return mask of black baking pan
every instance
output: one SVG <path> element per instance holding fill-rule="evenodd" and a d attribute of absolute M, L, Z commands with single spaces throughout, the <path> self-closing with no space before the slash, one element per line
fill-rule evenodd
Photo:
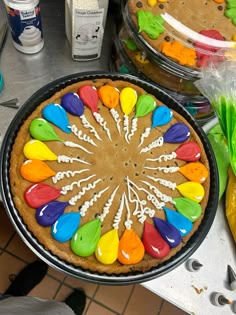
<path fill-rule="evenodd" d="M 0 175 L 1 179 L 0 184 L 0 189 L 4 206 L 9 217 L 19 235 L 32 251 L 49 265 L 54 268 L 71 276 L 87 281 L 100 284 L 121 285 L 144 282 L 161 276 L 177 267 L 193 254 L 205 238 L 213 222 L 217 210 L 219 189 L 218 184 L 218 174 L 214 155 L 206 135 L 202 129 L 190 114 L 174 99 L 157 87 L 134 76 L 128 75 L 92 72 L 94 73 L 80 73 L 67 76 L 49 83 L 32 95 L 19 110 L 10 125 L 4 137 L 0 154 Z M 9 172 L 11 150 L 16 136 L 20 127 L 26 119 L 40 103 L 54 95 L 58 91 L 69 85 L 80 81 L 98 79 L 100 78 L 109 78 L 115 80 L 124 80 L 136 84 L 155 96 L 170 108 L 182 115 L 190 124 L 195 130 L 202 142 L 208 158 L 210 167 L 210 180 L 211 184 L 210 188 L 209 199 L 203 219 L 198 229 L 183 248 L 177 254 L 167 261 L 144 273 L 139 272 L 126 274 L 115 275 L 101 274 L 83 270 L 68 263 L 58 258 L 52 253 L 44 248 L 27 228 L 18 213 L 18 211 L 14 204 L 13 198 L 10 187 Z"/>

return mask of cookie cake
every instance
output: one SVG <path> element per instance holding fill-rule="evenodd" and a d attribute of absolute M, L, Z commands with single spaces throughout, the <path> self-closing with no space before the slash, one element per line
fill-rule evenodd
<path fill-rule="evenodd" d="M 162 61 L 169 61 L 169 68 L 175 64 L 192 70 L 197 71 L 204 65 L 212 54 L 222 54 L 221 49 L 226 48 L 230 49 L 235 48 L 236 32 L 236 9 L 234 0 L 185 0 L 181 1 L 169 0 L 127 0 L 125 17 L 131 21 L 140 38 L 146 43 L 146 47 L 149 47 L 151 52 L 156 52 Z"/>
<path fill-rule="evenodd" d="M 209 160 L 201 139 L 187 119 L 141 87 L 138 81 L 101 77 L 87 80 L 79 80 L 75 83 L 67 84 L 37 105 L 18 128 L 9 157 L 9 182 L 13 203 L 24 224 L 30 232 L 44 248 L 65 263 L 92 273 L 111 275 L 124 275 L 132 273 L 143 273 L 172 259 L 188 243 L 199 228 L 204 217 L 209 198 L 210 186 L 210 171 Z"/>

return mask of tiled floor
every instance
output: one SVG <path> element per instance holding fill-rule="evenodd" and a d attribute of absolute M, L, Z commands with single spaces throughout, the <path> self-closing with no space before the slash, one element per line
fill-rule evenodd
<path fill-rule="evenodd" d="M 99 285 L 75 279 L 49 267 L 48 273 L 41 283 L 32 290 L 29 295 L 46 299 L 53 299 L 63 301 L 73 290 L 73 288 L 83 288 L 87 296 L 87 301 L 84 315 L 141 315 L 145 314 L 152 315 L 185 315 L 187 314 L 140 285 L 114 286 Z M 24 243 L 15 231 L 13 226 L 9 220 L 3 208 L 0 203 L 0 282 L 0 292 L 3 292 L 9 285 L 11 276 L 16 274 L 28 263 L 38 259 L 35 255 Z"/>

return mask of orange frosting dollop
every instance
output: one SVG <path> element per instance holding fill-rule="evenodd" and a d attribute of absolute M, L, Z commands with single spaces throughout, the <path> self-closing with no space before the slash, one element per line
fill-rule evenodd
<path fill-rule="evenodd" d="M 119 99 L 120 95 L 118 90 L 115 87 L 107 85 L 103 85 L 105 86 L 100 87 L 98 91 L 98 95 L 103 104 L 110 109 L 115 108 L 119 103 Z"/>
<path fill-rule="evenodd" d="M 144 246 L 141 240 L 138 235 L 137 235 L 133 229 L 126 229 L 121 238 L 119 243 L 118 256 L 118 260 L 120 263 L 128 265 L 129 264 L 135 264 L 141 261 L 143 258 L 145 251 Z"/>
<path fill-rule="evenodd" d="M 167 56 L 172 58 L 176 60 L 182 65 L 196 66 L 196 53 L 194 49 L 185 47 L 183 44 L 177 41 L 174 41 L 173 43 L 165 41 L 160 44 L 160 48 L 161 52 Z"/>
<path fill-rule="evenodd" d="M 27 180 L 34 183 L 38 183 L 43 181 L 50 177 L 55 175 L 56 173 L 44 162 L 40 160 L 35 160 L 28 160 L 23 163 L 20 168 L 20 172 L 22 177 Z"/>

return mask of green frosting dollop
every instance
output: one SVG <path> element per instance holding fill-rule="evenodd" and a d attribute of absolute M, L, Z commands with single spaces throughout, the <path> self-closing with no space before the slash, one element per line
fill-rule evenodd
<path fill-rule="evenodd" d="M 84 257 L 90 256 L 90 255 L 94 253 L 95 250 L 101 234 L 101 222 L 99 219 L 95 219 L 85 224 L 79 228 L 73 236 L 71 240 L 71 248 L 73 252 L 77 255 Z"/>
<path fill-rule="evenodd" d="M 225 12 L 225 16 L 228 18 L 230 18 L 233 24 L 236 25 L 236 1 L 234 0 L 227 0 L 227 2 Z"/>
<path fill-rule="evenodd" d="M 137 11 L 137 15 L 139 30 L 139 32 L 145 32 L 150 39 L 157 39 L 165 30 L 163 26 L 164 20 L 160 15 L 153 15 L 152 12 L 142 10 L 138 10 L 140 11 Z"/>
<path fill-rule="evenodd" d="M 175 203 L 175 206 L 178 212 L 182 214 L 184 216 L 188 218 L 191 222 L 195 222 L 201 215 L 202 213 L 202 209 L 199 203 L 196 202 L 188 198 L 184 197 L 177 197 L 173 199 Z"/>
<path fill-rule="evenodd" d="M 135 42 L 133 42 L 135 41 L 131 39 L 127 39 L 126 41 L 125 39 L 125 43 L 128 49 L 132 51 L 136 51 L 138 48 Z"/>

